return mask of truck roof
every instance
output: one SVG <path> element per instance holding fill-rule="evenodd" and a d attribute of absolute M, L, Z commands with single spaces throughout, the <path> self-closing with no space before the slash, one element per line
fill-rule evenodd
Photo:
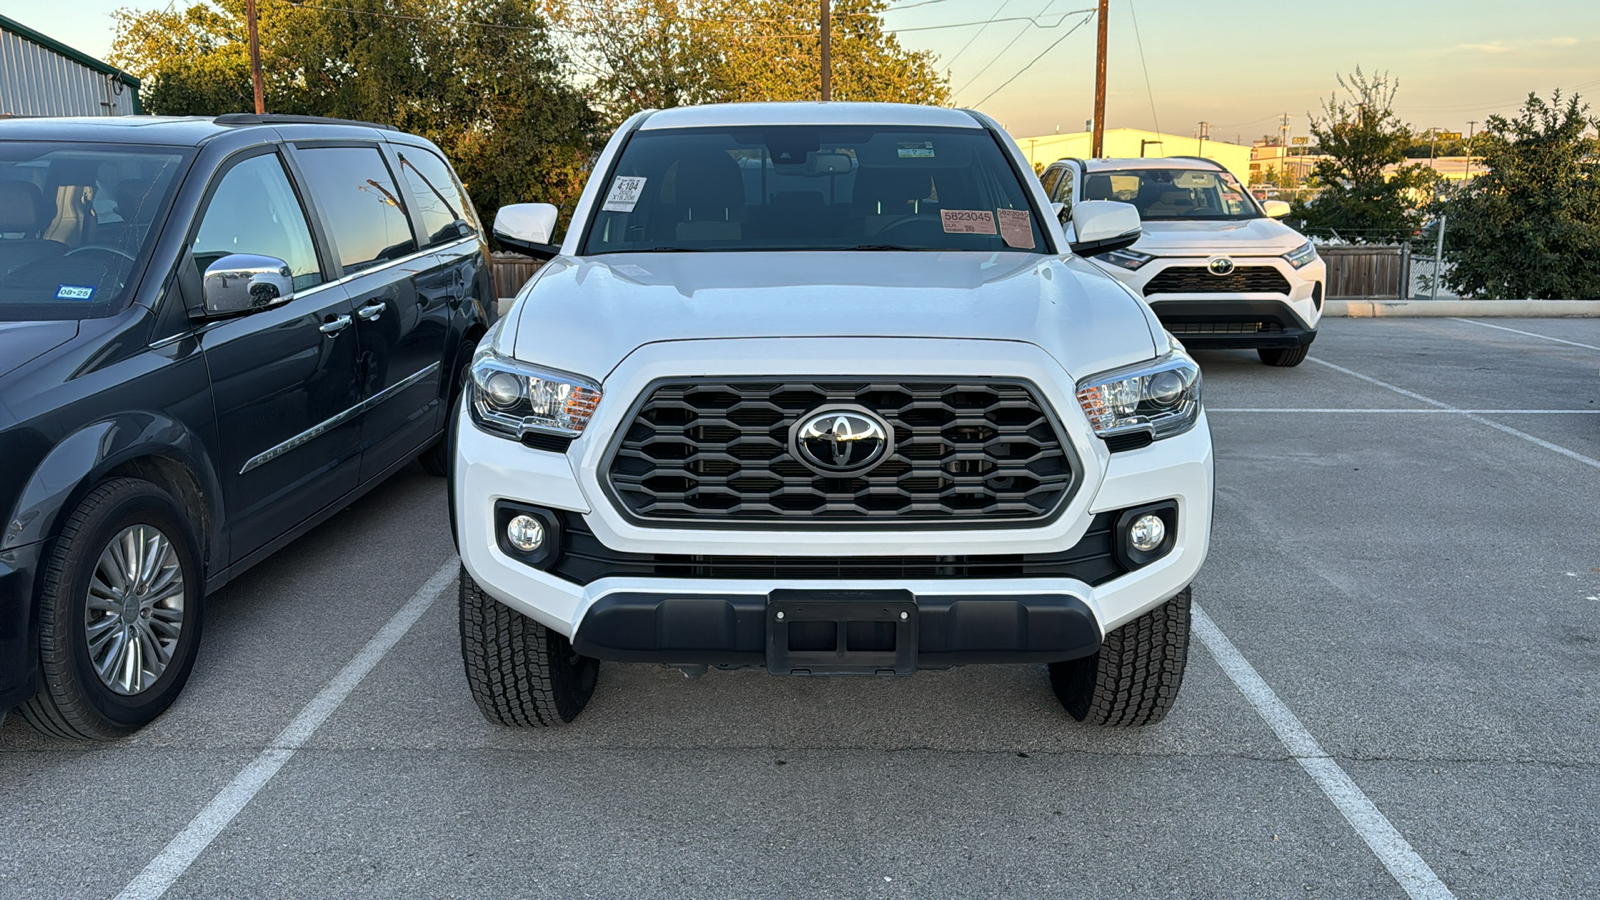
<path fill-rule="evenodd" d="M 761 102 L 716 104 L 668 109 L 652 112 L 639 127 L 640 130 L 721 126 L 832 125 L 894 125 L 932 127 L 983 128 L 982 123 L 969 111 L 912 104 L 816 101 L 812 102 Z"/>

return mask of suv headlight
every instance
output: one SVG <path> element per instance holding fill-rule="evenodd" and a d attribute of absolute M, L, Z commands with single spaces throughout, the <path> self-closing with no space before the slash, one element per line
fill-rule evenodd
<path fill-rule="evenodd" d="M 1153 255 L 1127 249 L 1122 249 L 1095 255 L 1095 259 L 1112 264 L 1131 271 L 1136 270 L 1155 258 Z"/>
<path fill-rule="evenodd" d="M 575 438 L 583 432 L 602 396 L 600 385 L 582 376 L 532 366 L 497 354 L 486 344 L 474 354 L 470 370 L 470 409 L 474 423 L 483 430 L 517 439 L 530 432 Z"/>
<path fill-rule="evenodd" d="M 1302 268 L 1318 258 L 1314 244 L 1309 240 L 1301 246 L 1283 255 L 1283 259 L 1296 269 Z"/>
<path fill-rule="evenodd" d="M 1077 398 L 1095 433 L 1102 438 L 1131 432 L 1148 431 L 1157 440 L 1185 433 L 1197 423 L 1201 406 L 1201 377 L 1199 367 L 1186 353 L 1176 350 L 1155 361 L 1096 375 L 1078 382 Z"/>

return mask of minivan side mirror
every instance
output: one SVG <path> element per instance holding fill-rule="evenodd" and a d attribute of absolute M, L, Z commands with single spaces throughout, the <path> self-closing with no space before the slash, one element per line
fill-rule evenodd
<path fill-rule="evenodd" d="M 1080 201 L 1072 209 L 1074 236 L 1071 248 L 1076 255 L 1088 256 L 1126 248 L 1138 240 L 1143 229 L 1137 208 L 1130 204 L 1113 201 Z"/>
<path fill-rule="evenodd" d="M 291 271 L 286 262 L 274 257 L 246 254 L 229 254 L 210 264 L 204 273 L 202 288 L 205 316 L 221 316 L 265 308 L 286 302 L 293 294 Z"/>
<path fill-rule="evenodd" d="M 1291 207 L 1289 203 L 1278 200 L 1267 200 L 1262 202 L 1262 208 L 1264 213 L 1267 217 L 1277 219 L 1288 215 L 1291 211 Z"/>
<path fill-rule="evenodd" d="M 559 255 L 559 246 L 551 243 L 558 216 L 558 209 L 553 205 L 542 202 L 504 205 L 497 211 L 492 229 L 494 238 L 509 248 L 538 258 L 549 259 Z"/>

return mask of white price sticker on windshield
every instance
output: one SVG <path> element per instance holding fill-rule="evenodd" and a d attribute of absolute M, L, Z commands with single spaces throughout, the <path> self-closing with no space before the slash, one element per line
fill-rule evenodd
<path fill-rule="evenodd" d="M 613 180 L 610 192 L 602 207 L 604 211 L 623 212 L 633 212 L 648 178 L 637 176 L 620 176 Z"/>

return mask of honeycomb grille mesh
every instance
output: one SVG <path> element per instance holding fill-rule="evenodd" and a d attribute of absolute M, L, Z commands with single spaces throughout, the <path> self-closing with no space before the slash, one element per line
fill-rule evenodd
<path fill-rule="evenodd" d="M 634 414 L 608 465 L 609 484 L 620 505 L 640 518 L 705 522 L 711 519 L 782 520 L 788 522 L 858 520 L 1023 520 L 1047 517 L 1061 504 L 1073 481 L 1070 459 L 1056 430 L 1030 386 L 1019 382 L 879 381 L 729 381 L 697 380 L 658 384 Z M 822 477 L 799 462 L 789 451 L 789 433 L 797 422 L 834 405 L 857 405 L 877 413 L 895 432 L 893 452 L 868 472 L 851 477 Z"/>
<path fill-rule="evenodd" d="M 1163 293 L 1278 293 L 1287 295 L 1291 289 L 1288 281 L 1279 270 L 1271 266 L 1239 266 L 1226 276 L 1214 276 L 1204 266 L 1174 266 L 1157 273 L 1143 288 L 1145 296 Z"/>

